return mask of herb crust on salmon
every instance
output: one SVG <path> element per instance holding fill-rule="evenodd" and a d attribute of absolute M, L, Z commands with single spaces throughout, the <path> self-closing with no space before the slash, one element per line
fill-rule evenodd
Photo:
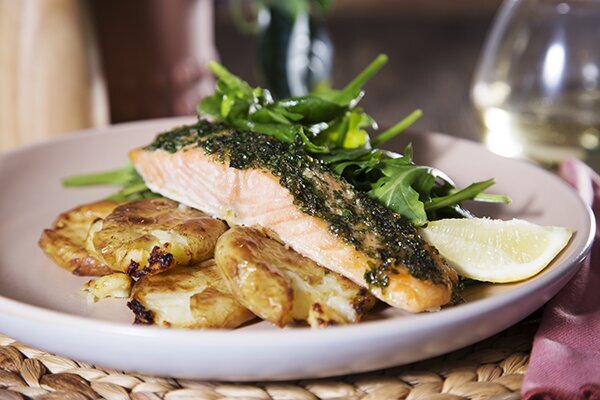
<path fill-rule="evenodd" d="M 452 300 L 458 281 L 456 274 L 434 248 L 424 241 L 410 222 L 346 182 L 305 151 L 300 141 L 285 143 L 270 136 L 230 128 L 223 124 L 200 120 L 197 124 L 180 127 L 160 135 L 149 146 L 130 152 L 131 161 L 151 190 L 234 224 L 245 225 L 259 225 L 271 231 L 296 251 L 370 289 L 378 297 L 389 304 L 411 311 L 436 309 Z M 262 209 L 257 209 L 255 197 L 264 194 Z M 249 213 L 249 204 L 256 214 Z"/>

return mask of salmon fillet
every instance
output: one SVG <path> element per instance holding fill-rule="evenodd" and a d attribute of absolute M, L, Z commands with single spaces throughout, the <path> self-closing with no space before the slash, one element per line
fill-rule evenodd
<path fill-rule="evenodd" d="M 226 221 L 231 225 L 260 226 L 273 233 L 275 237 L 301 254 L 367 288 L 377 297 L 390 305 L 414 312 L 437 309 L 453 300 L 458 280 L 456 273 L 439 254 L 437 250 L 425 242 L 408 221 L 350 185 L 307 154 L 299 143 L 288 144 L 265 135 L 231 129 L 222 124 L 201 121 L 193 125 L 180 127 L 160 135 L 148 146 L 130 152 L 130 160 L 152 191 Z"/>

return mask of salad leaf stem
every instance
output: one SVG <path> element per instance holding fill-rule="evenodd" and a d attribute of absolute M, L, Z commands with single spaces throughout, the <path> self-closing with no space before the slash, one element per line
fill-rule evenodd
<path fill-rule="evenodd" d="M 505 195 L 497 194 L 484 193 L 482 192 L 483 193 L 479 193 L 472 199 L 479 202 L 496 203 L 502 203 L 507 204 L 511 202 L 511 198 Z"/>
<path fill-rule="evenodd" d="M 128 161 L 123 167 L 113 170 L 96 173 L 77 175 L 65 178 L 62 181 L 63 186 L 68 187 L 77 187 L 97 185 L 121 185 L 130 181 L 136 172 L 133 166 Z"/>
<path fill-rule="evenodd" d="M 388 60 L 388 56 L 384 54 L 380 54 L 358 75 L 349 83 L 343 88 L 342 93 L 348 92 L 352 92 L 361 89 L 368 80 L 386 64 Z"/>
<path fill-rule="evenodd" d="M 371 145 L 374 147 L 380 146 L 411 126 L 413 124 L 423 115 L 422 110 L 418 109 L 410 114 L 399 122 L 382 133 L 376 137 L 371 141 Z"/>
<path fill-rule="evenodd" d="M 425 203 L 425 211 L 431 211 L 437 210 L 467 200 L 472 200 L 479 194 L 491 186 L 495 183 L 494 179 L 487 179 L 489 180 L 474 183 L 463 189 L 455 191 L 445 196 L 435 198 Z"/>
<path fill-rule="evenodd" d="M 380 54 L 358 75 L 341 90 L 332 90 L 316 93 L 313 95 L 340 105 L 349 105 L 361 97 L 362 88 L 367 81 L 387 63 L 388 59 L 387 55 Z"/>
<path fill-rule="evenodd" d="M 78 175 L 63 179 L 62 184 L 66 187 L 78 187 L 104 185 L 120 186 L 122 188 L 115 194 L 107 197 L 106 199 L 119 201 L 132 200 L 149 197 L 159 197 L 159 195 L 150 191 L 145 184 L 143 180 L 131 163 L 127 162 L 121 168 L 114 170 L 97 173 Z"/>

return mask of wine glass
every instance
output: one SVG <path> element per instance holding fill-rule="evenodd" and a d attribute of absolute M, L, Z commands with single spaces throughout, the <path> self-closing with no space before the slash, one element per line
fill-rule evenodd
<path fill-rule="evenodd" d="M 471 98 L 484 126 L 483 141 L 489 149 L 501 155 L 530 159 L 548 166 L 554 166 L 564 159 L 573 156 L 584 160 L 597 170 L 600 169 L 600 0 L 505 0 L 501 6 L 488 35 L 473 82 Z"/>

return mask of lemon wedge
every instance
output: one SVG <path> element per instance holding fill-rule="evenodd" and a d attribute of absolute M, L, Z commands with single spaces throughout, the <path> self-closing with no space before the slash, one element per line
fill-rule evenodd
<path fill-rule="evenodd" d="M 537 274 L 547 266 L 568 243 L 573 231 L 567 228 L 550 226 L 541 226 L 522 220 L 515 219 L 507 221 L 482 218 L 469 218 L 467 219 L 445 219 L 431 222 L 419 231 L 423 238 L 437 248 L 460 275 L 475 280 L 502 283 L 524 280 Z"/>

